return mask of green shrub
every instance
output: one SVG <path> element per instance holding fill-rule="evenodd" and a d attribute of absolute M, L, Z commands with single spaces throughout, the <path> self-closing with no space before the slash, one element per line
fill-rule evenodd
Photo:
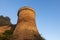
<path fill-rule="evenodd" d="M 11 30 L 7 30 L 0 36 L 0 40 L 9 40 L 13 37 L 12 36 L 13 31 Z"/>
<path fill-rule="evenodd" d="M 11 18 L 7 17 L 0 16 L 0 26 L 10 25 L 11 24 L 10 19 Z"/>

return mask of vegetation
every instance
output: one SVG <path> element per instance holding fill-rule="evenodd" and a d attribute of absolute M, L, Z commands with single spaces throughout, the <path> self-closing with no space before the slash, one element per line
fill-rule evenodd
<path fill-rule="evenodd" d="M 0 16 L 0 26 L 10 25 L 11 24 L 10 19 L 11 18 L 7 17 Z"/>
<path fill-rule="evenodd" d="M 0 36 L 0 40 L 12 40 L 13 35 L 12 35 L 14 30 L 16 26 L 16 24 L 11 24 L 10 19 L 11 18 L 7 17 L 0 16 L 0 26 L 4 26 L 9 25 L 11 26 L 11 30 L 7 30 L 1 35 Z M 33 40 L 46 40 L 44 38 L 39 35 L 39 37 L 35 35 L 34 34 L 35 39 Z"/>
<path fill-rule="evenodd" d="M 16 25 L 15 24 L 11 24 L 10 19 L 9 17 L 0 16 L 0 25 L 1 27 L 4 26 L 8 25 L 12 27 L 11 28 L 10 30 L 6 30 L 1 36 L 0 34 L 0 40 L 11 40 L 12 38 L 12 34 L 14 30 Z"/>
<path fill-rule="evenodd" d="M 7 30 L 1 35 L 0 36 L 0 40 L 11 40 L 12 36 L 13 30 Z"/>

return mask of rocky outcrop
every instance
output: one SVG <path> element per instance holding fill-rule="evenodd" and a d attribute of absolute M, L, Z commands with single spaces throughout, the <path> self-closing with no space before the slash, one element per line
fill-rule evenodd
<path fill-rule="evenodd" d="M 46 39 L 42 38 L 38 31 L 36 24 L 35 18 L 36 16 L 34 9 L 33 9 L 29 7 L 22 7 L 24 8 L 20 8 L 18 12 L 18 19 L 17 24 L 11 24 L 10 19 L 11 18 L 7 17 L 0 16 L 0 40 L 44 40 Z M 12 34 L 13 32 L 13 36 Z M 1 34 L 2 34 L 2 35 L 1 36 Z"/>
<path fill-rule="evenodd" d="M 11 24 L 10 19 L 11 18 L 7 17 L 0 16 L 0 27 L 3 26 L 10 25 Z"/>
<path fill-rule="evenodd" d="M 11 26 L 1 26 L 0 29 L 0 34 L 4 33 L 6 30 L 10 30 L 11 28 Z"/>
<path fill-rule="evenodd" d="M 10 24 L 11 25 L 10 19 L 11 18 L 7 17 L 0 16 L 0 34 L 4 33 L 6 30 L 10 30 L 11 28 Z"/>
<path fill-rule="evenodd" d="M 18 21 L 15 29 L 13 33 L 13 36 L 14 40 L 43 40 L 38 31 L 36 25 L 35 16 L 36 16 L 35 12 L 32 8 L 28 7 L 24 7 L 20 9 L 19 8 L 18 15 Z"/>

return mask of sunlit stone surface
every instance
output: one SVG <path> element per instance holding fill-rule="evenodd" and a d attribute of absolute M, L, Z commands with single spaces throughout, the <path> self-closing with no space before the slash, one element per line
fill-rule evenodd
<path fill-rule="evenodd" d="M 36 26 L 35 16 L 36 16 L 35 12 L 32 8 L 28 7 L 22 7 L 24 8 L 20 8 L 18 12 L 18 20 L 17 25 L 13 33 L 14 39 L 15 40 L 40 40 L 41 38 L 41 36 L 40 36 Z"/>

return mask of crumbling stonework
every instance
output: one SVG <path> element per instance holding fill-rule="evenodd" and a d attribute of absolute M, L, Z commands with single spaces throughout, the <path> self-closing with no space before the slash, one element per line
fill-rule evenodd
<path fill-rule="evenodd" d="M 35 17 L 36 16 L 35 12 L 32 8 L 28 7 L 24 7 L 20 9 L 19 8 L 18 15 L 18 21 L 15 29 L 13 33 L 14 40 L 42 40 L 42 37 L 40 36 L 36 26 Z"/>

